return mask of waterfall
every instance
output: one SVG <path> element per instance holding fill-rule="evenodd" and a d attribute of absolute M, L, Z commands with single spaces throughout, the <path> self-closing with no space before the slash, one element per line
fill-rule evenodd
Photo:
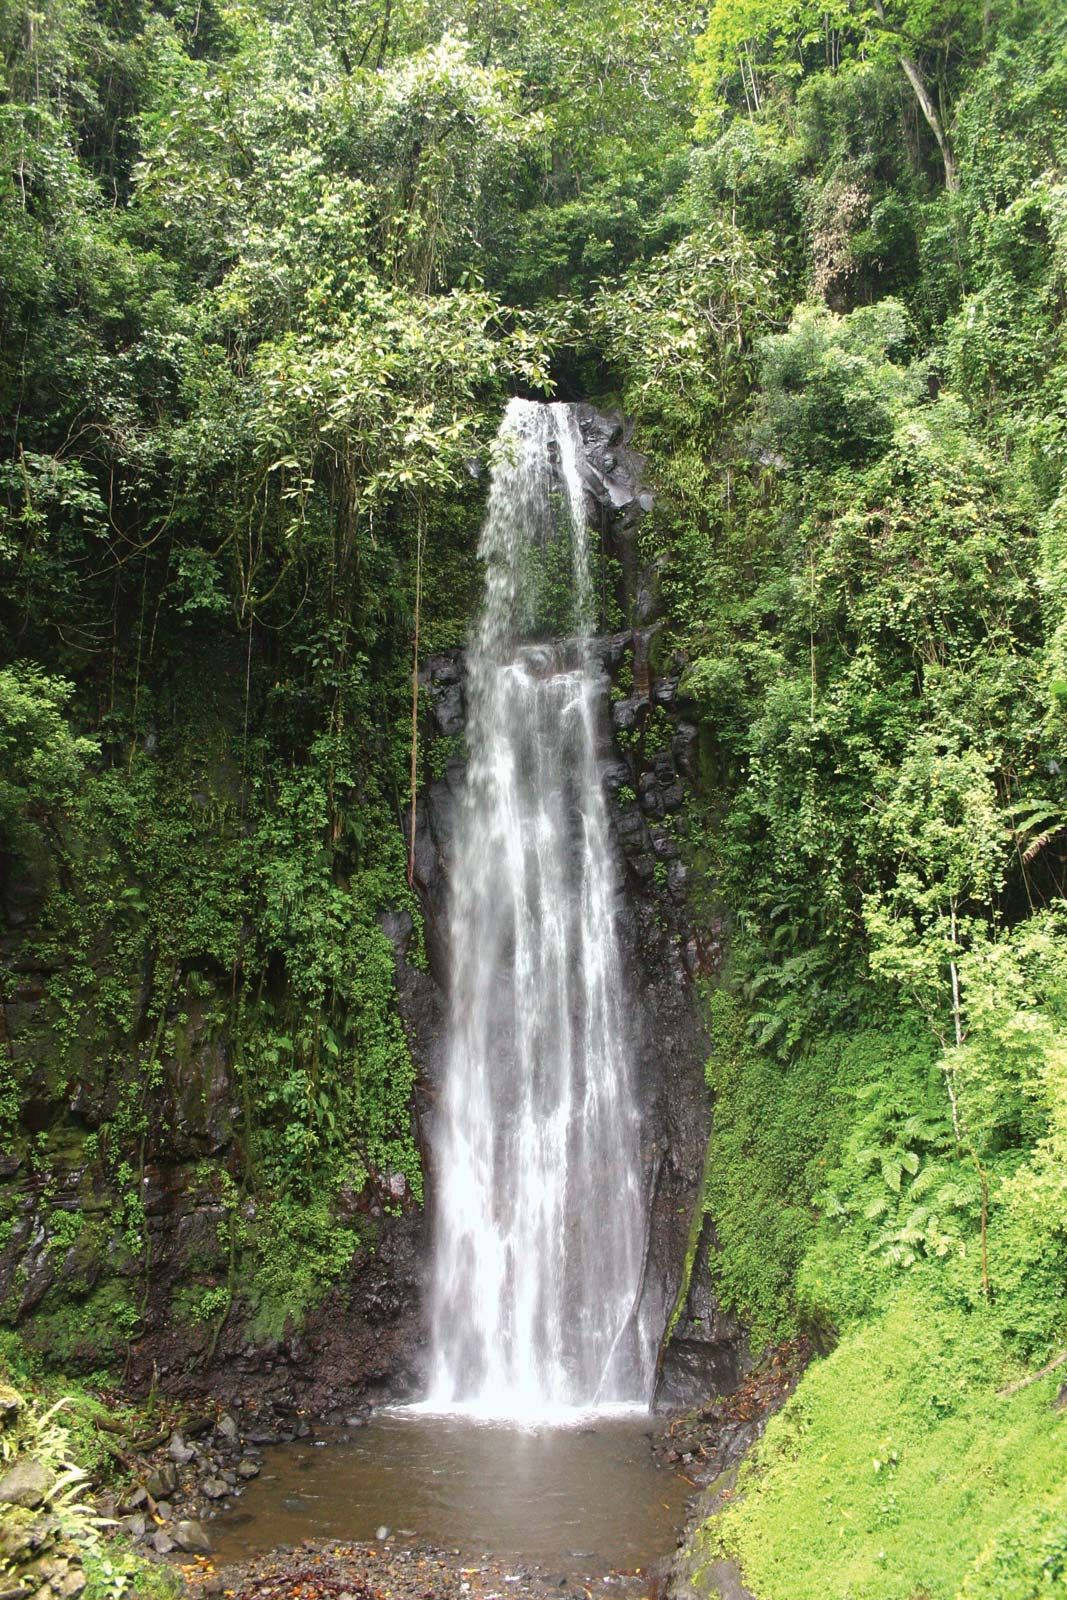
<path fill-rule="evenodd" d="M 486 565 L 484 602 L 468 655 L 468 768 L 450 871 L 450 1012 L 445 1075 L 434 1154 L 436 1178 L 430 1406 L 539 1417 L 560 1408 L 649 1400 L 654 1351 L 638 1309 L 645 1227 L 637 1114 L 616 918 L 619 885 L 600 774 L 606 679 L 591 647 L 592 579 L 576 420 L 569 407 L 512 400 L 500 430 L 480 551 Z"/>

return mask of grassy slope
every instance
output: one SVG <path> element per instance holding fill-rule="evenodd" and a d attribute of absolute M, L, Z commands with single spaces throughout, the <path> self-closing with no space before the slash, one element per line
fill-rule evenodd
<path fill-rule="evenodd" d="M 979 1291 L 976 1229 L 971 1218 L 948 1257 L 919 1258 L 909 1269 L 887 1263 L 869 1216 L 883 1179 L 860 1146 L 890 1143 L 905 1117 L 933 1117 L 943 1092 L 928 1043 L 907 1014 L 830 1035 L 785 1069 L 748 1043 L 736 1006 L 721 992 L 711 1001 L 715 1051 L 708 1069 L 719 1105 L 709 1162 L 709 1201 L 722 1241 L 717 1264 L 720 1291 L 754 1326 L 758 1340 L 793 1333 L 829 1305 L 843 1333 L 832 1353 L 813 1366 L 742 1472 L 739 1496 L 693 1539 L 697 1567 L 726 1553 L 737 1561 L 758 1600 L 1034 1600 L 1067 1592 L 1067 1412 L 1054 1408 L 1063 1370 L 1006 1396 L 997 1392 L 1040 1362 L 1024 1363 L 1008 1338 L 1027 1275 L 1013 1259 L 1014 1241 L 994 1214 L 990 1245 L 994 1295 L 987 1306 Z M 845 1208 L 827 1216 L 828 1188 Z"/>
<path fill-rule="evenodd" d="M 761 1600 L 948 1600 L 960 1594 L 1019 1599 L 1064 1593 L 1067 1586 L 1067 1415 L 1051 1408 L 1059 1383 L 1051 1376 L 1007 1397 L 996 1393 L 995 1344 L 977 1317 L 935 1311 L 919 1288 L 898 1293 L 886 1312 L 846 1337 L 832 1355 L 812 1369 L 788 1407 L 771 1425 L 758 1455 L 742 1475 L 743 1498 L 728 1509 L 716 1532 Z M 1013 1523 L 1027 1519 L 1021 1550 L 1012 1549 Z"/>

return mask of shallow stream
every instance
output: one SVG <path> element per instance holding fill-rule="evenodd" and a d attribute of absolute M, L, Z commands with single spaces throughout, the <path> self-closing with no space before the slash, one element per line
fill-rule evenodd
<path fill-rule="evenodd" d="M 656 1464 L 648 1442 L 652 1424 L 647 1414 L 592 1417 L 569 1426 L 520 1426 L 399 1410 L 375 1414 L 364 1427 L 319 1430 L 309 1439 L 267 1449 L 260 1477 L 247 1487 L 238 1505 L 211 1525 L 216 1560 L 222 1564 L 244 1560 L 281 1544 L 298 1545 L 303 1538 L 372 1541 L 384 1526 L 393 1540 L 427 1542 L 473 1559 L 485 1556 L 567 1574 L 635 1571 L 670 1552 L 684 1517 L 688 1484 L 681 1476 Z"/>

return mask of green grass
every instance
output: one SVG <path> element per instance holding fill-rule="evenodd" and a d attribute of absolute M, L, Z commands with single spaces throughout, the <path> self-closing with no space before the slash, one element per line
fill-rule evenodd
<path fill-rule="evenodd" d="M 1000 1341 L 991 1319 L 941 1307 L 916 1284 L 897 1293 L 886 1311 L 847 1335 L 834 1353 L 811 1369 L 741 1475 L 740 1497 L 703 1535 L 709 1556 L 718 1544 L 739 1562 L 758 1600 L 1033 1600 L 1067 1591 L 1067 1414 L 1052 1407 L 1059 1381 L 1054 1375 L 1007 1397 L 995 1392 L 1005 1380 Z"/>

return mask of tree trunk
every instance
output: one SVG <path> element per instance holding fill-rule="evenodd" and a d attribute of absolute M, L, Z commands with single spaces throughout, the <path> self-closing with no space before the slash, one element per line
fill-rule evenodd
<path fill-rule="evenodd" d="M 392 0 L 386 0 L 382 25 L 382 31 L 380 45 L 375 69 L 380 71 L 384 65 L 388 49 L 391 23 Z"/>
<path fill-rule="evenodd" d="M 902 53 L 899 59 L 904 72 L 913 89 L 923 114 L 937 142 L 944 165 L 946 188 L 953 193 L 959 190 L 959 179 L 955 156 L 950 141 L 918 65 L 911 57 Z"/>
<path fill-rule="evenodd" d="M 946 188 L 953 193 L 959 189 L 958 171 L 952 145 L 920 68 L 914 59 L 902 50 L 899 55 L 900 64 L 912 88 L 924 117 L 937 142 L 944 165 Z M 875 13 L 883 26 L 887 26 L 883 0 L 873 0 Z"/>

